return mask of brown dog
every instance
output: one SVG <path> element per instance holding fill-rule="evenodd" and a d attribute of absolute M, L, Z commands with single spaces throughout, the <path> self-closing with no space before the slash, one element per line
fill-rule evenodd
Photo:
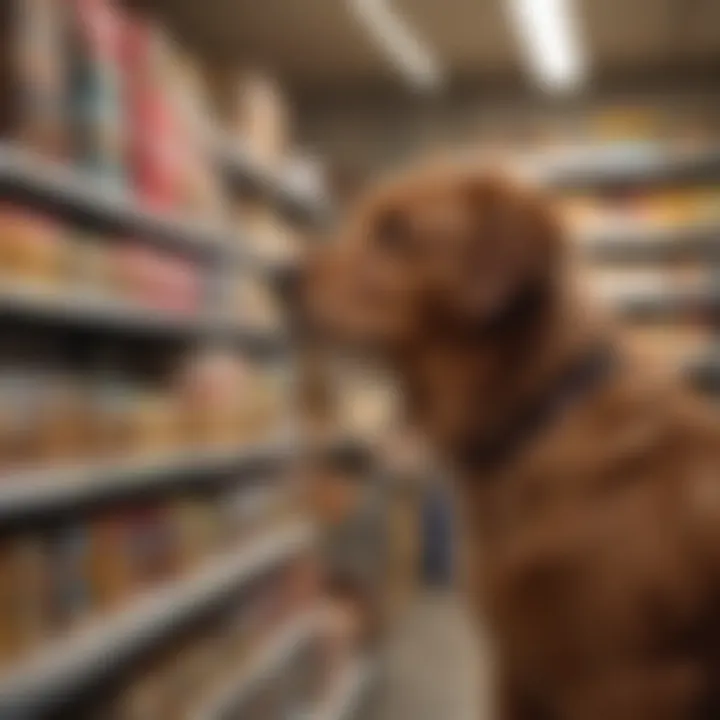
<path fill-rule="evenodd" d="M 490 628 L 501 687 L 497 717 L 501 720 L 673 720 L 720 718 L 720 426 L 714 412 L 662 374 L 649 369 L 624 349 L 609 327 L 591 316 L 569 286 L 564 233 L 546 197 L 490 173 L 447 165 L 414 171 L 375 190 L 359 205 L 337 243 L 319 252 L 307 268 L 302 304 L 312 321 L 334 338 L 372 349 L 398 372 L 412 418 L 459 469 L 462 504 L 468 514 L 479 611 Z"/>

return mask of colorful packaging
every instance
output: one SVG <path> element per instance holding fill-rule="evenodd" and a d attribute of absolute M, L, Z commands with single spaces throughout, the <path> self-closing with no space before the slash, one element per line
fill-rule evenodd
<path fill-rule="evenodd" d="M 47 465 L 83 460 L 92 444 L 91 414 L 92 410 L 87 386 L 71 373 L 55 368 L 42 371 L 45 376 L 43 405 L 38 429 L 39 437 L 39 449 L 38 460 Z"/>
<path fill-rule="evenodd" d="M 93 440 L 91 450 L 102 458 L 120 458 L 125 459 L 132 450 L 134 436 L 133 413 L 136 406 L 137 390 L 130 381 L 119 368 L 119 364 L 112 362 L 101 364 L 90 379 L 91 389 Z"/>
<path fill-rule="evenodd" d="M 84 168 L 94 173 L 97 178 L 114 186 L 123 185 L 126 141 L 124 135 L 124 109 L 122 99 L 122 82 L 119 55 L 122 27 L 122 18 L 111 0 L 71 0 L 72 39 L 71 110 L 73 119 L 74 153 L 78 163 Z"/>
<path fill-rule="evenodd" d="M 8 203 L 0 203 L 0 275 L 15 283 L 19 281 L 31 283 L 34 289 L 43 289 L 56 286 L 61 278 L 67 249 L 57 224 L 42 214 Z"/>
<path fill-rule="evenodd" d="M 126 603 L 133 593 L 135 588 L 128 548 L 129 518 L 126 512 L 105 515 L 93 521 L 90 527 L 91 543 L 88 561 L 90 572 L 94 605 L 103 611 L 110 611 Z"/>
<path fill-rule="evenodd" d="M 200 503 L 188 498 L 175 502 L 171 508 L 172 522 L 175 529 L 175 538 L 178 564 L 184 573 L 198 566 L 203 559 L 207 551 L 208 539 L 208 528 L 207 517 Z"/>
<path fill-rule="evenodd" d="M 247 71 L 236 81 L 234 98 L 235 104 L 232 113 L 231 124 L 236 135 L 248 150 L 262 162 L 277 168 L 287 152 L 290 136 L 289 129 L 290 125 L 288 109 L 281 90 L 276 82 L 269 76 L 256 71 Z"/>
<path fill-rule="evenodd" d="M 54 0 L 8 0 L 0 4 L 0 133 L 20 142 L 38 152 L 54 157 L 66 156 L 68 143 L 67 100 L 68 70 L 65 63 L 67 44 L 65 3 Z"/>
<path fill-rule="evenodd" d="M 25 362 L 24 358 L 14 358 L 5 367 L 0 375 L 0 395 L 7 413 L 5 425 L 4 452 L 4 462 L 7 470 L 16 470 L 26 468 L 43 456 L 42 435 L 42 418 L 47 400 L 48 378 L 44 370 Z"/>
<path fill-rule="evenodd" d="M 139 590 L 161 583 L 172 577 L 177 567 L 177 544 L 171 514 L 164 506 L 148 506 L 134 510 L 128 517 L 128 559 L 134 581 Z"/>
<path fill-rule="evenodd" d="M 229 353 L 212 351 L 201 353 L 190 358 L 181 369 L 177 380 L 178 393 L 182 399 L 183 415 L 186 419 L 187 442 L 193 445 L 235 445 L 245 439 L 238 427 L 245 395 L 251 387 L 247 365 L 239 358 Z"/>
<path fill-rule="evenodd" d="M 115 289 L 112 283 L 112 257 L 111 248 L 104 238 L 97 237 L 95 233 L 77 228 L 68 228 L 64 237 L 67 248 L 66 253 L 67 257 L 62 275 L 64 281 L 73 292 L 91 295 L 95 294 L 110 297 L 114 293 Z"/>
<path fill-rule="evenodd" d="M 15 662 L 40 646 L 50 635 L 49 574 L 53 564 L 48 559 L 45 542 L 37 536 L 4 537 L 0 543 L 0 570 L 3 580 L 0 584 L 0 666 Z"/>
<path fill-rule="evenodd" d="M 170 393 L 160 392 L 154 389 L 150 389 L 136 393 L 133 405 L 131 435 L 129 448 L 132 453 L 139 456 L 146 456 L 163 455 L 170 452 L 177 446 L 180 432 L 176 400 Z"/>
<path fill-rule="evenodd" d="M 125 96 L 128 109 L 129 131 L 129 153 L 133 186 L 142 201 L 157 209 L 176 209 L 180 203 L 179 182 L 178 178 L 183 176 L 184 146 L 178 118 L 168 97 L 168 89 L 163 83 L 163 66 L 166 40 L 160 28 L 137 16 L 131 16 L 127 22 L 123 45 L 123 65 L 126 79 Z"/>

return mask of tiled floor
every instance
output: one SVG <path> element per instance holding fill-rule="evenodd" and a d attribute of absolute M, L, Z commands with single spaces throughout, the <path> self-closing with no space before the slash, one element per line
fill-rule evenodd
<path fill-rule="evenodd" d="M 452 594 L 438 593 L 424 595 L 413 605 L 393 630 L 389 639 L 380 688 L 377 712 L 373 720 L 489 720 L 487 670 L 480 661 L 478 635 L 460 601 Z"/>

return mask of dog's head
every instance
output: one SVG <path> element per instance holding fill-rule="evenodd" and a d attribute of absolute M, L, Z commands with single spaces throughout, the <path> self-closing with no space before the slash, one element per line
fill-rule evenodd
<path fill-rule="evenodd" d="M 491 328 L 510 318 L 517 305 L 556 282 L 561 256 L 561 231 L 547 199 L 541 193 L 493 171 L 446 165 L 411 171 L 374 189 L 358 204 L 336 241 L 318 250 L 309 263 L 303 282 L 306 311 L 315 323 L 336 338 L 387 352 L 443 333 L 470 334 Z"/>

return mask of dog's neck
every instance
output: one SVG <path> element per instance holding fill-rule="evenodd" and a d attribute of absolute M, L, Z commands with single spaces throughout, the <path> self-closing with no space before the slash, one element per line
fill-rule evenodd
<path fill-rule="evenodd" d="M 416 423 L 445 454 L 453 455 L 468 437 L 490 440 L 511 423 L 529 402 L 543 393 L 565 367 L 600 339 L 602 332 L 567 294 L 567 290 L 558 289 L 524 317 L 512 317 L 508 323 L 472 337 L 440 332 L 414 347 L 399 361 L 400 374 L 405 380 L 411 422 Z"/>

